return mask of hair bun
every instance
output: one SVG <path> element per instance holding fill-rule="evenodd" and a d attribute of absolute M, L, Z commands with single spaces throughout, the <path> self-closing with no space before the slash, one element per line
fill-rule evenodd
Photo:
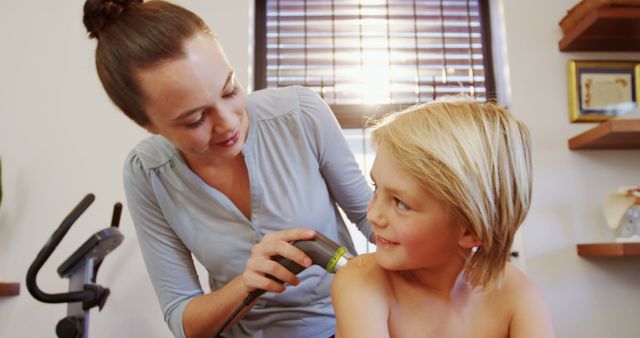
<path fill-rule="evenodd" d="M 86 0 L 84 7 L 84 11 L 83 22 L 91 38 L 99 38 L 99 33 L 106 27 L 111 24 L 127 9 L 135 5 L 141 4 L 144 0 Z"/>

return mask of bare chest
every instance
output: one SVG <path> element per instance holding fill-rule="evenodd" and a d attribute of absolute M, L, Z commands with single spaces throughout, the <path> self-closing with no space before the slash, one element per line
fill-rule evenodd
<path fill-rule="evenodd" d="M 244 161 L 242 161 L 233 166 L 222 168 L 217 168 L 215 171 L 211 170 L 203 170 L 197 173 L 207 184 L 221 192 L 236 206 L 247 219 L 251 220 L 251 204 L 250 181 L 248 172 Z"/>
<path fill-rule="evenodd" d="M 494 299 L 483 297 L 471 297 L 450 303 L 441 302 L 432 298 L 413 295 L 400 295 L 405 298 L 391 306 L 388 325 L 391 337 L 398 338 L 432 337 L 437 338 L 463 338 L 470 337 L 505 338 L 509 337 L 509 328 L 510 316 L 504 307 Z"/>

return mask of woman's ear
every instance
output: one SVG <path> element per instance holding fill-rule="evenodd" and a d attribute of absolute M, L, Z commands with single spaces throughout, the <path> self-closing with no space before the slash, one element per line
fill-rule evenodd
<path fill-rule="evenodd" d="M 466 228 L 462 228 L 461 231 L 461 235 L 459 239 L 458 243 L 461 247 L 471 249 L 469 248 L 479 247 L 482 243 L 479 237 L 474 234 L 470 229 Z"/>
<path fill-rule="evenodd" d="M 149 132 L 155 135 L 159 134 L 157 128 L 150 123 L 149 123 L 143 127 Z"/>

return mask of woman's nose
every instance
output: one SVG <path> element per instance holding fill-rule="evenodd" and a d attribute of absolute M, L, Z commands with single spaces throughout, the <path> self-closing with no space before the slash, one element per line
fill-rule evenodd
<path fill-rule="evenodd" d="M 235 114 L 231 111 L 223 110 L 219 110 L 216 115 L 216 117 L 214 120 L 214 133 L 219 134 L 223 134 L 232 130 L 235 126 Z"/>

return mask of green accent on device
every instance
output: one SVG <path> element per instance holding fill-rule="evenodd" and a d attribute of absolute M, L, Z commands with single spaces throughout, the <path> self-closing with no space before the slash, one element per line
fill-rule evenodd
<path fill-rule="evenodd" d="M 347 251 L 347 250 L 343 245 L 336 250 L 334 254 L 329 261 L 327 265 L 326 270 L 330 273 L 335 273 L 334 269 L 336 265 L 339 260 Z"/>

